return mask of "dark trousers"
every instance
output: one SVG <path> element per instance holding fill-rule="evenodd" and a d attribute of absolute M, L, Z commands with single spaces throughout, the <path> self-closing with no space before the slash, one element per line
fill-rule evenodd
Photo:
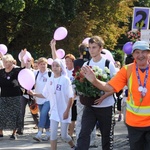
<path fill-rule="evenodd" d="M 132 127 L 127 125 L 129 136 L 130 150 L 150 150 L 150 127 Z"/>
<path fill-rule="evenodd" d="M 78 140 L 77 141 L 77 145 L 76 150 L 87 150 L 89 149 L 90 141 L 90 135 L 94 128 L 97 122 L 97 120 L 100 124 L 100 129 L 102 137 L 102 149 L 105 150 L 112 150 L 113 148 L 113 142 L 114 124 L 114 115 L 113 117 L 114 111 L 112 106 L 108 107 L 102 108 L 86 107 L 85 106 L 83 113 L 81 125 L 81 128 Z"/>
<path fill-rule="evenodd" d="M 24 128 L 24 120 L 26 108 L 27 103 L 29 106 L 30 100 L 22 96 L 21 99 L 21 106 L 22 120 L 22 129 L 21 130 L 25 129 Z M 33 119 L 35 124 L 38 126 L 38 114 L 33 114 L 31 113 Z"/>

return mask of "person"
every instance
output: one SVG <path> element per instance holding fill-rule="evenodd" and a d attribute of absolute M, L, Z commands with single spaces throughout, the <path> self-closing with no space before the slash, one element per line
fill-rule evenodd
<path fill-rule="evenodd" d="M 32 138 L 35 140 L 39 142 L 44 141 L 48 141 L 50 138 L 50 123 L 49 116 L 50 106 L 49 99 L 47 98 L 43 98 L 35 97 L 36 101 L 37 105 L 38 103 L 39 113 L 39 117 L 40 115 L 38 126 L 38 133 Z M 51 71 L 47 68 L 48 62 L 46 58 L 44 57 L 42 57 L 38 59 L 38 66 L 39 70 L 37 70 L 34 72 L 35 76 L 35 89 L 34 89 L 36 93 L 38 93 L 42 91 L 48 80 L 51 75 Z M 47 130 L 46 131 L 46 135 L 43 139 L 42 137 L 43 129 Z"/>
<path fill-rule="evenodd" d="M 78 47 L 80 56 L 79 57 L 78 59 L 74 60 L 74 68 L 75 70 L 82 67 L 84 63 L 90 59 L 90 53 L 89 55 L 88 45 L 84 43 L 81 43 Z M 75 129 L 76 133 L 76 139 L 77 141 L 81 128 L 81 123 L 84 107 L 85 106 L 81 104 L 79 95 L 76 92 L 76 97 L 77 101 L 76 102 L 77 112 L 76 127 Z M 95 127 L 91 134 L 90 141 L 90 148 L 95 147 L 93 148 L 97 148 L 96 141 L 95 142 L 96 136 L 96 127 Z"/>
<path fill-rule="evenodd" d="M 26 109 L 27 103 L 29 107 L 31 102 L 29 95 L 28 96 L 27 91 L 26 89 L 24 93 L 21 97 L 21 105 L 22 119 L 22 126 L 20 129 L 19 127 L 16 133 L 20 135 L 23 135 L 24 125 L 24 120 Z M 32 69 L 33 62 L 33 58 L 28 58 L 26 62 L 26 64 L 23 60 L 23 59 L 21 60 L 23 63 L 22 67 L 24 67 L 31 70 L 31 71 L 35 71 Z M 33 128 L 34 129 L 38 129 L 38 113 L 33 114 L 31 111 L 31 113 L 32 117 L 34 121 L 35 125 Z M 24 53 L 26 53 L 26 49 L 24 49 Z"/>
<path fill-rule="evenodd" d="M 119 115 L 118 116 L 118 121 L 121 121 L 122 120 L 122 116 L 121 105 L 123 97 L 122 93 L 123 95 L 123 90 L 121 90 L 117 93 L 114 93 L 115 103 L 116 105 L 117 103 L 117 110 Z M 119 61 L 115 61 L 116 72 L 118 72 L 121 68 L 121 63 Z"/>
<path fill-rule="evenodd" d="M 13 62 L 14 64 L 14 59 L 12 55 L 11 54 L 7 54 L 3 56 L 2 56 L 1 52 L 0 55 L 1 55 L 4 67 L 3 69 L 0 69 L 0 86 L 1 90 L 0 105 L 0 138 L 4 137 L 3 136 L 3 130 L 5 129 L 9 129 L 13 130 L 12 134 L 9 138 L 13 140 L 17 139 L 16 134 L 16 132 L 17 128 L 21 127 L 22 120 L 21 119 L 21 97 L 23 93 L 19 84 L 18 79 L 18 75 L 20 71 L 23 68 L 15 68 Z M 21 57 L 23 56 L 21 53 Z"/>
<path fill-rule="evenodd" d="M 71 83 L 74 79 L 73 75 L 72 77 L 73 72 L 72 72 L 74 69 L 74 63 L 75 57 L 71 54 L 67 54 L 65 57 L 65 61 L 66 65 L 67 75 L 70 79 Z M 74 129 L 75 127 L 75 123 L 77 116 L 76 100 L 77 99 L 74 99 L 74 100 L 71 111 L 72 111 L 71 115 L 72 114 L 71 122 L 69 126 L 69 135 L 73 138 Z M 54 60 L 55 59 L 57 58 L 56 49 L 56 40 L 52 39 L 50 43 L 51 48 L 52 52 L 52 56 Z M 75 98 L 77 97 L 73 97 Z"/>
<path fill-rule="evenodd" d="M 65 57 L 66 66 L 67 68 L 66 67 L 67 73 L 67 74 L 71 82 L 73 82 L 74 78 L 72 75 L 73 74 L 74 66 L 74 61 L 76 60 L 74 55 L 70 54 L 67 54 Z M 77 110 L 76 103 L 77 99 L 76 101 L 76 96 L 74 96 L 75 99 L 74 100 L 71 111 L 72 111 L 71 115 L 72 113 L 71 122 L 69 126 L 69 134 L 73 139 L 74 128 L 75 130 L 75 124 L 77 117 Z M 75 95 L 75 90 L 74 93 Z"/>
<path fill-rule="evenodd" d="M 150 91 L 150 75 L 149 66 L 150 50 L 149 43 L 145 41 L 137 41 L 133 44 L 132 49 L 132 55 L 134 59 L 134 61 L 132 64 L 126 65 L 118 72 L 116 76 L 106 83 L 96 79 L 94 74 L 91 69 L 87 66 L 83 67 L 82 69 L 84 73 L 84 76 L 95 86 L 100 89 L 102 89 L 105 91 L 117 92 L 121 89 L 126 85 L 128 86 L 128 97 L 126 101 L 127 104 L 126 109 L 126 118 L 125 120 L 127 125 L 129 136 L 130 150 L 149 150 L 150 148 L 150 99 L 149 101 L 150 94 L 149 89 Z"/>
<path fill-rule="evenodd" d="M 121 63 L 119 61 L 115 61 L 115 65 L 117 73 L 121 68 Z"/>
<path fill-rule="evenodd" d="M 39 69 L 38 66 L 38 60 L 34 60 L 33 68 L 34 70 L 38 70 Z"/>
<path fill-rule="evenodd" d="M 112 93 L 106 93 L 105 95 L 94 101 L 95 106 L 94 104 L 90 107 L 85 106 L 83 113 L 81 125 L 81 128 L 79 136 L 77 140 L 77 143 L 76 150 L 87 150 L 89 149 L 90 141 L 90 135 L 94 128 L 97 122 L 98 121 L 100 125 L 99 127 L 101 132 L 102 138 L 102 146 L 103 150 L 108 150 L 113 149 L 113 140 L 114 120 L 114 112 L 113 108 L 114 104 L 114 99 Z M 104 70 L 106 63 L 106 59 L 100 55 L 104 45 L 104 42 L 102 38 L 98 36 L 94 36 L 90 38 L 89 43 L 89 52 L 92 59 L 88 62 L 85 62 L 84 65 L 86 65 L 89 63 L 89 66 L 97 66 L 103 70 Z M 113 77 L 113 76 L 116 72 L 114 64 L 111 62 L 109 62 L 109 64 L 110 76 Z"/>
<path fill-rule="evenodd" d="M 61 126 L 61 137 L 70 145 L 71 149 L 74 149 L 74 144 L 71 137 L 68 134 L 68 130 L 69 124 L 71 121 L 71 109 L 73 102 L 73 98 L 74 96 L 72 87 L 70 79 L 68 78 L 66 74 L 66 70 L 65 63 L 61 60 L 57 58 L 57 59 L 54 60 L 52 64 L 52 69 L 53 73 L 52 75 L 47 82 L 42 92 L 43 93 L 36 93 L 32 92 L 31 94 L 34 96 L 39 97 L 45 97 L 50 100 L 50 106 L 51 104 L 50 113 L 50 124 L 51 134 L 50 136 L 51 150 L 56 150 L 57 148 L 57 139 L 58 125 L 60 122 Z"/>

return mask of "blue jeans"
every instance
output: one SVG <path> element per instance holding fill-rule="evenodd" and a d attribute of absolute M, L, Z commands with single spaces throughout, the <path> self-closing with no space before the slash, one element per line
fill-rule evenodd
<path fill-rule="evenodd" d="M 50 128 L 50 121 L 49 117 L 50 103 L 51 102 L 47 101 L 43 104 L 38 104 L 40 115 L 40 117 L 38 126 L 39 128 L 43 128 L 47 129 Z"/>

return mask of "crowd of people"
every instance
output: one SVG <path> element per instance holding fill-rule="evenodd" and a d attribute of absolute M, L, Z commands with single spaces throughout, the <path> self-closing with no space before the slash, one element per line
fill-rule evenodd
<path fill-rule="evenodd" d="M 117 103 L 117 110 L 119 114 L 118 121 L 121 121 L 123 112 L 123 117 L 128 130 L 129 141 L 131 150 L 150 150 L 150 107 L 149 94 L 148 90 L 150 89 L 149 78 L 149 67 L 150 51 L 149 44 L 144 41 L 135 42 L 132 48 L 132 55 L 126 57 L 125 65 L 121 68 L 121 63 L 117 61 L 114 63 L 102 56 L 104 46 L 104 42 L 102 38 L 98 36 L 92 36 L 89 40 L 88 44 L 83 43 L 79 45 L 79 53 L 80 57 L 77 60 L 73 54 L 69 54 L 65 55 L 64 59 L 59 59 L 56 52 L 56 40 L 51 40 L 50 45 L 53 62 L 50 69 L 48 66 L 48 58 L 42 57 L 34 61 L 32 57 L 25 62 L 23 58 L 27 51 L 26 48 L 20 52 L 21 64 L 20 68 L 15 62 L 15 60 L 11 54 L 2 55 L 0 52 L 0 86 L 1 90 L 0 94 L 0 138 L 3 138 L 3 130 L 8 129 L 12 130 L 12 134 L 9 138 L 14 140 L 18 138 L 15 134 L 24 135 L 24 121 L 26 106 L 29 105 L 34 98 L 39 110 L 36 114 L 31 112 L 35 125 L 34 129 L 38 129 L 37 133 L 32 139 L 38 142 L 45 141 L 50 141 L 51 147 L 52 150 L 57 150 L 57 143 L 58 125 L 60 124 L 61 133 L 61 138 L 68 143 L 72 150 L 87 150 L 91 147 L 98 148 L 95 143 L 96 129 L 100 130 L 102 146 L 103 150 L 113 150 L 115 119 L 115 103 Z M 82 68 L 83 75 L 95 86 L 101 90 L 105 91 L 104 95 L 95 100 L 94 104 L 90 106 L 83 105 L 80 101 L 80 96 L 72 82 L 74 81 L 73 70 L 78 67 Z M 22 89 L 24 88 L 19 84 L 18 77 L 19 72 L 25 68 L 30 69 L 33 73 L 35 77 L 35 84 L 31 90 Z M 110 76 L 112 79 L 107 82 L 99 81 L 95 76 L 90 66 L 96 66 L 104 70 L 107 66 L 110 71 Z M 75 142 L 73 135 L 76 134 L 76 140 Z M 41 136 L 45 130 L 45 137 Z"/>

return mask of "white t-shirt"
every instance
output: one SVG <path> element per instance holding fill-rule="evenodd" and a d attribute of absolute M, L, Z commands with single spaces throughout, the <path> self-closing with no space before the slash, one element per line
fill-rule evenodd
<path fill-rule="evenodd" d="M 66 69 L 67 71 L 67 75 L 72 83 L 73 79 L 74 81 L 74 77 L 72 76 L 73 72 L 74 69 L 70 70 Z"/>
<path fill-rule="evenodd" d="M 34 71 L 35 78 L 37 76 L 35 83 L 35 93 L 42 93 L 42 91 L 45 86 L 45 85 L 50 77 L 49 78 L 48 72 L 50 71 L 47 70 L 43 73 L 42 74 L 39 70 L 39 74 L 38 71 L 36 71 L 38 70 Z M 50 101 L 46 98 L 43 98 L 35 97 L 37 104 L 43 104 L 47 101 Z M 51 75 L 52 76 L 53 76 L 52 72 Z M 38 76 L 37 74 L 38 72 Z"/>
<path fill-rule="evenodd" d="M 50 107 L 51 105 L 50 112 L 50 119 L 58 122 L 69 123 L 71 122 L 71 110 L 67 119 L 63 120 L 63 114 L 65 111 L 67 107 L 69 100 L 69 99 L 74 97 L 71 83 L 70 79 L 66 76 L 62 75 L 58 78 L 54 78 L 54 76 L 50 77 L 44 88 L 42 93 L 44 97 L 45 97 L 50 100 Z"/>
<path fill-rule="evenodd" d="M 101 104 L 97 105 L 92 105 L 92 107 L 98 107 L 98 108 L 102 107 L 106 107 L 113 106 L 115 101 L 114 100 L 113 95 L 112 95 L 108 97 L 103 100 Z M 89 66 L 99 66 L 99 69 L 100 67 L 103 71 L 104 70 L 105 64 L 106 59 L 102 57 L 100 61 L 98 62 L 94 62 L 92 58 L 91 61 L 90 59 Z M 116 69 L 114 64 L 110 61 L 109 66 L 110 73 L 110 77 L 113 77 L 116 73 Z M 84 67 L 87 63 L 86 61 L 84 64 Z"/>

